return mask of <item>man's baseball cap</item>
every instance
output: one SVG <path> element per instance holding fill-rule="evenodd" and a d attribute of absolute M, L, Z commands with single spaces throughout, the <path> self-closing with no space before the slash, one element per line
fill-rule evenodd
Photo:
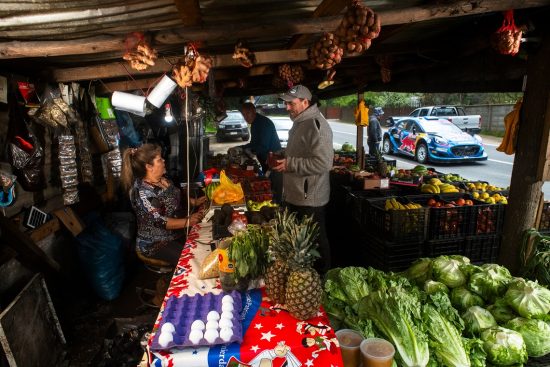
<path fill-rule="evenodd" d="M 384 112 L 382 108 L 380 107 L 376 107 L 374 110 L 375 117 L 376 116 L 380 116 L 384 114 Z"/>
<path fill-rule="evenodd" d="M 304 99 L 311 101 L 312 97 L 310 90 L 306 87 L 302 85 L 296 85 L 291 88 L 285 93 L 279 95 L 279 99 L 281 99 L 284 101 L 288 102 L 293 100 L 297 98 Z"/>

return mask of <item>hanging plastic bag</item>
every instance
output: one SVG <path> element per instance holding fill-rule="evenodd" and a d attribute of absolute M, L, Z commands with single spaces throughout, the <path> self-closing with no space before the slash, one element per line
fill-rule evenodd
<path fill-rule="evenodd" d="M 4 171 L 0 171 L 0 182 L 2 189 L 0 192 L 0 207 L 7 207 L 13 204 L 16 196 L 15 191 L 15 185 L 16 177 L 10 173 Z"/>
<path fill-rule="evenodd" d="M 9 144 L 9 160 L 23 188 L 27 191 L 37 191 L 45 188 L 45 180 L 43 171 L 44 151 L 38 140 L 32 131 L 30 125 L 27 125 L 28 133 L 30 139 L 17 135 L 12 138 Z"/>
<path fill-rule="evenodd" d="M 513 10 L 509 10 L 504 13 L 504 19 L 501 27 L 492 35 L 491 40 L 492 45 L 495 50 L 504 55 L 516 55 L 519 51 L 522 35 L 522 30 L 515 25 L 513 14 Z"/>
<path fill-rule="evenodd" d="M 220 185 L 216 188 L 212 194 L 212 199 L 215 205 L 221 205 L 227 203 L 233 203 L 244 202 L 244 193 L 242 187 L 239 183 L 233 183 L 226 175 L 223 169 L 220 174 Z"/>

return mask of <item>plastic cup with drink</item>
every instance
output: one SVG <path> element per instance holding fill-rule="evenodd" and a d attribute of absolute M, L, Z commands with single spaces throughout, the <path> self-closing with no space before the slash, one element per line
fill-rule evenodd
<path fill-rule="evenodd" d="M 360 345 L 363 367 L 391 367 L 393 363 L 393 358 L 395 353 L 395 349 L 393 345 L 385 339 L 375 338 L 369 338 L 363 340 Z"/>
<path fill-rule="evenodd" d="M 361 356 L 360 345 L 364 338 L 360 333 L 354 330 L 350 329 L 342 329 L 335 332 L 339 343 L 343 361 L 344 367 L 360 367 Z"/>

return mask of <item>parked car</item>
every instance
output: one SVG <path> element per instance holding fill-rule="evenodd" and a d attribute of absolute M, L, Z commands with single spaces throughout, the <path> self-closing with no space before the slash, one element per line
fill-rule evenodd
<path fill-rule="evenodd" d="M 448 106 L 425 106 L 414 110 L 407 116 L 393 116 L 386 119 L 386 125 L 391 126 L 404 119 L 412 117 L 436 117 L 449 120 L 462 130 L 472 134 L 478 134 L 481 130 L 481 115 L 466 115 L 462 107 Z"/>
<path fill-rule="evenodd" d="M 382 148 L 384 154 L 397 153 L 412 157 L 422 164 L 428 161 L 436 163 L 464 162 L 469 161 L 484 161 L 488 158 L 483 146 L 481 139 L 477 134 L 473 136 L 463 131 L 448 120 L 434 117 L 406 118 L 398 122 L 384 134 Z"/>
<path fill-rule="evenodd" d="M 282 148 L 284 148 L 287 146 L 288 138 L 288 133 L 293 124 L 292 119 L 291 121 L 289 117 L 269 117 L 273 122 L 281 144 Z"/>
<path fill-rule="evenodd" d="M 245 141 L 249 140 L 250 134 L 248 125 L 241 113 L 238 111 L 226 111 L 227 117 L 221 121 L 219 123 L 217 130 L 216 136 L 218 143 L 227 139 L 232 139 L 239 138 Z"/>

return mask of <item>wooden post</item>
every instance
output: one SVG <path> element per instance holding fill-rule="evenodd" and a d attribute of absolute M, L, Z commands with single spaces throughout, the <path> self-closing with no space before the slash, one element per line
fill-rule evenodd
<path fill-rule="evenodd" d="M 364 131 L 363 126 L 357 124 L 356 143 L 357 165 L 362 169 L 364 169 L 365 149 L 364 151 L 363 140 L 363 135 Z M 358 92 L 357 97 L 357 102 L 356 106 L 360 105 L 359 104 L 359 101 L 363 99 L 363 94 L 362 92 Z"/>
<path fill-rule="evenodd" d="M 519 254 L 524 231 L 535 226 L 537 209 L 542 188 L 544 167 L 547 159 L 546 155 L 550 128 L 550 62 L 550 35 L 548 31 L 543 37 L 539 49 L 529 54 L 527 72 L 527 82 L 519 128 L 517 146 L 512 174 L 509 201 L 506 211 L 501 249 L 498 262 L 506 267 L 513 273 L 517 273 L 520 269 L 520 263 Z"/>

